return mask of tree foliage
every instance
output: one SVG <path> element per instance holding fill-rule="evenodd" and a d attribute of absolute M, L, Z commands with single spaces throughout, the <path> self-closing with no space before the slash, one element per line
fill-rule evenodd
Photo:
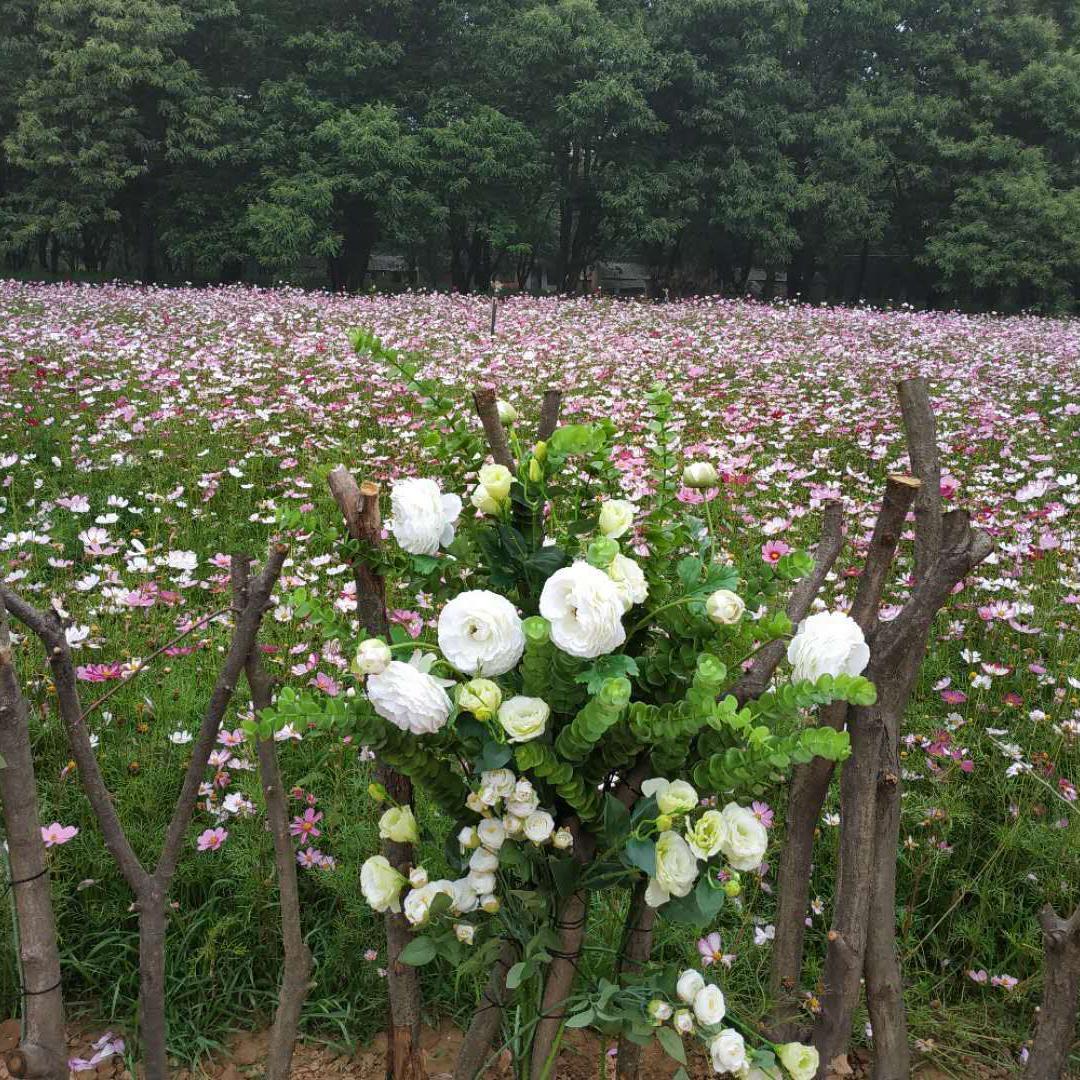
<path fill-rule="evenodd" d="M 0 255 L 11 272 L 134 276 L 150 280 L 293 280 L 353 290 L 371 284 L 371 254 L 397 252 L 419 270 L 414 282 L 482 291 L 496 278 L 526 285 L 541 266 L 552 289 L 577 291 L 596 260 L 623 257 L 646 263 L 655 289 L 746 291 L 752 278 L 763 292 L 851 300 L 865 298 L 977 307 L 1072 308 L 1080 279 L 1080 169 L 1074 152 L 1080 132 L 1080 4 L 1075 0 L 824 0 L 660 0 L 644 6 L 623 0 L 316 0 L 299 8 L 276 0 L 0 0 Z"/>

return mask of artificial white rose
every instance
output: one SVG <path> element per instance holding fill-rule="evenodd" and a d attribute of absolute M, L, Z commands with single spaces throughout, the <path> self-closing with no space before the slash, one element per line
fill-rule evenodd
<path fill-rule="evenodd" d="M 494 806 L 499 800 L 512 797 L 515 791 L 517 779 L 513 772 L 508 769 L 496 769 L 487 771 L 481 772 L 481 797 L 486 806 Z"/>
<path fill-rule="evenodd" d="M 746 1053 L 745 1045 L 742 1035 L 733 1029 L 725 1029 L 709 1042 L 710 1055 L 714 1069 L 717 1073 L 736 1072 L 749 1065 Z"/>
<path fill-rule="evenodd" d="M 408 878 L 409 883 L 412 888 L 419 888 L 429 883 L 429 875 L 425 868 L 420 865 L 411 869 Z"/>
<path fill-rule="evenodd" d="M 701 973 L 693 969 L 687 969 L 679 975 L 676 986 L 676 993 L 680 1000 L 691 1006 L 697 995 L 705 986 L 705 981 Z"/>
<path fill-rule="evenodd" d="M 738 623 L 742 617 L 745 610 L 745 602 L 734 592 L 727 589 L 719 589 L 710 594 L 706 601 L 706 613 L 709 619 L 715 623 L 722 625 L 732 625 Z"/>
<path fill-rule="evenodd" d="M 454 925 L 454 932 L 458 941 L 467 945 L 472 945 L 474 940 L 475 932 L 475 927 L 470 924 L 459 923 Z"/>
<path fill-rule="evenodd" d="M 820 1065 L 820 1060 L 818 1051 L 815 1047 L 794 1042 L 781 1045 L 777 1047 L 777 1053 L 780 1061 L 790 1074 L 793 1080 L 813 1080 L 817 1073 Z"/>
<path fill-rule="evenodd" d="M 517 695 L 502 703 L 498 711 L 498 720 L 506 734 L 508 743 L 521 743 L 536 738 L 544 733 L 551 709 L 542 699 L 521 695 Z"/>
<path fill-rule="evenodd" d="M 381 673 L 392 660 L 392 654 L 387 644 L 376 637 L 363 640 L 358 647 L 351 669 L 354 675 L 361 676 Z"/>
<path fill-rule="evenodd" d="M 502 693 L 498 685 L 488 679 L 477 678 L 459 686 L 457 693 L 457 703 L 460 710 L 471 713 L 480 721 L 487 721 L 496 713 L 502 701 Z"/>
<path fill-rule="evenodd" d="M 509 813 L 503 820 L 507 839 L 518 839 L 523 835 L 524 827 L 524 818 Z"/>
<path fill-rule="evenodd" d="M 698 875 L 697 860 L 686 841 L 674 831 L 666 831 L 660 834 L 655 847 L 656 873 L 649 883 L 645 898 L 648 905 L 655 908 L 667 902 L 672 896 L 684 897 L 692 890 Z"/>
<path fill-rule="evenodd" d="M 511 670 L 521 658 L 525 643 L 520 617 L 512 604 L 504 597 L 488 590 L 471 590 L 459 594 L 446 604 L 438 619 L 438 641 L 440 650 L 452 666 L 467 674 L 489 677 L 501 675 Z"/>
<path fill-rule="evenodd" d="M 430 882 L 425 885 L 411 890 L 404 898 L 404 913 L 406 918 L 411 925 L 420 925 L 427 920 L 431 904 L 439 891 L 436 882 Z"/>
<path fill-rule="evenodd" d="M 762 863 L 768 844 L 768 832 L 752 811 L 732 802 L 723 807 L 722 816 L 728 827 L 720 849 L 729 863 L 735 870 L 748 871 L 756 869 Z"/>
<path fill-rule="evenodd" d="M 840 612 L 823 611 L 810 616 L 801 622 L 787 650 L 787 657 L 793 668 L 793 679 L 815 681 L 821 676 L 845 674 L 853 676 L 861 674 L 869 664 L 870 653 L 862 630 L 852 618 Z"/>
<path fill-rule="evenodd" d="M 490 804 L 485 804 L 481 797 L 481 793 L 470 791 L 466 798 L 466 804 L 467 808 L 475 813 L 482 815 L 486 810 Z"/>
<path fill-rule="evenodd" d="M 640 567 L 634 560 L 617 553 L 606 569 L 606 573 L 616 586 L 626 612 L 633 606 L 644 602 L 648 595 L 648 586 L 643 572 Z"/>
<path fill-rule="evenodd" d="M 673 1026 L 679 1033 L 684 1035 L 692 1033 L 695 1028 L 693 1014 L 687 1009 L 683 1008 L 676 1011 L 672 1019 Z"/>
<path fill-rule="evenodd" d="M 528 818 L 539 807 L 539 797 L 528 780 L 520 780 L 515 787 L 513 795 L 506 803 L 506 810 L 510 816 L 522 819 Z"/>
<path fill-rule="evenodd" d="M 367 676 L 366 693 L 376 713 L 402 730 L 417 735 L 434 733 L 445 725 L 451 712 L 451 702 L 444 688 L 444 683 L 413 664 L 400 661 L 391 661 L 384 671 Z"/>
<path fill-rule="evenodd" d="M 469 826 L 461 828 L 457 836 L 458 842 L 462 848 L 469 849 L 477 847 L 480 843 L 478 833 L 478 829 L 474 827 Z"/>
<path fill-rule="evenodd" d="M 480 897 L 479 904 L 480 908 L 486 913 L 491 914 L 497 913 L 500 909 L 501 903 L 497 897 L 491 894 Z"/>
<path fill-rule="evenodd" d="M 569 829 L 565 828 L 559 828 L 554 833 L 552 839 L 553 846 L 558 850 L 567 850 L 573 847 L 574 840 L 573 835 Z"/>
<path fill-rule="evenodd" d="M 470 494 L 470 502 L 481 514 L 489 516 L 497 515 L 501 509 L 502 503 L 482 484 L 477 484 Z"/>
<path fill-rule="evenodd" d="M 469 870 L 481 873 L 492 873 L 497 870 L 499 863 L 498 855 L 482 846 L 474 851 L 469 861 Z"/>
<path fill-rule="evenodd" d="M 679 780 L 672 782 L 662 778 L 653 778 L 642 782 L 641 792 L 646 797 L 655 796 L 660 813 L 668 815 L 686 813 L 694 809 L 700 801 L 697 792 L 689 783 Z"/>
<path fill-rule="evenodd" d="M 707 810 L 693 826 L 687 826 L 686 839 L 695 856 L 702 860 L 708 860 L 721 851 L 728 839 L 729 826 L 727 821 L 718 810 Z"/>
<path fill-rule="evenodd" d="M 581 560 L 557 571 L 546 580 L 539 602 L 540 614 L 551 623 L 551 639 L 560 650 L 577 658 L 592 659 L 611 652 L 624 643 L 626 636 L 622 621 L 624 606 L 619 590 L 605 572 Z"/>
<path fill-rule="evenodd" d="M 457 914 L 468 914 L 477 908 L 479 901 L 478 894 L 472 888 L 468 878 L 463 878 L 452 882 L 453 888 L 452 910 Z"/>
<path fill-rule="evenodd" d="M 700 990 L 693 1000 L 692 1007 L 697 1020 L 702 1026 L 707 1027 L 718 1025 L 724 1018 L 726 1011 L 725 997 L 719 987 L 713 984 L 708 984 Z"/>
<path fill-rule="evenodd" d="M 510 403 L 502 399 L 496 399 L 496 407 L 498 416 L 501 423 L 505 425 L 512 425 L 518 418 L 519 414 L 515 407 Z"/>
<path fill-rule="evenodd" d="M 602 534 L 610 539 L 617 539 L 626 533 L 632 525 L 638 509 L 636 505 L 626 500 L 617 499 L 603 502 L 601 506 L 599 517 L 599 528 Z"/>
<path fill-rule="evenodd" d="M 513 476 L 509 469 L 502 465 L 492 464 L 480 468 L 478 476 L 479 482 L 489 493 L 492 497 L 501 502 L 507 498 L 510 492 Z"/>
<path fill-rule="evenodd" d="M 392 867 L 384 856 L 376 855 L 368 858 L 362 866 L 360 878 L 362 895 L 375 912 L 395 911 L 401 912 L 400 894 L 406 882 L 405 877 Z"/>
<path fill-rule="evenodd" d="M 494 892 L 496 885 L 496 880 L 494 872 L 477 872 L 473 871 L 468 874 L 466 879 L 469 885 L 478 896 L 482 896 L 490 894 Z"/>
<path fill-rule="evenodd" d="M 392 841 L 398 843 L 416 843 L 418 839 L 418 833 L 417 824 L 411 808 L 407 806 L 391 807 L 380 818 L 378 825 L 380 839 Z"/>
<path fill-rule="evenodd" d="M 483 847 L 492 852 L 496 852 L 500 850 L 505 840 L 506 834 L 505 825 L 498 819 L 484 819 L 476 828 L 479 840 Z"/>
<path fill-rule="evenodd" d="M 716 468 L 709 462 L 696 462 L 685 465 L 683 472 L 683 482 L 686 487 L 704 489 L 716 486 L 720 480 Z"/>
<path fill-rule="evenodd" d="M 461 511 L 461 499 L 456 495 L 442 493 L 437 482 L 430 479 L 408 478 L 394 482 L 391 491 L 392 518 L 387 524 L 400 546 L 412 555 L 436 555 L 440 545 L 446 548 L 454 539 L 454 525 Z"/>
<path fill-rule="evenodd" d="M 526 837 L 534 843 L 539 844 L 545 843 L 553 834 L 555 823 L 552 815 L 545 811 L 538 810 L 525 819 L 524 830 Z"/>
<path fill-rule="evenodd" d="M 659 998 L 654 998 L 648 1004 L 646 1010 L 649 1017 L 657 1024 L 661 1024 L 672 1017 L 673 1009 L 669 1003 Z"/>

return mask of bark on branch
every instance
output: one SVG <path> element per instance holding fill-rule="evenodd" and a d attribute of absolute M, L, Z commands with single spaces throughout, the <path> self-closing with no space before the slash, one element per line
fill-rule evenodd
<path fill-rule="evenodd" d="M 1043 999 L 1038 1014 L 1036 1031 L 1024 1075 L 1025 1080 L 1057 1080 L 1064 1075 L 1070 1051 L 1076 1035 L 1078 993 L 1080 989 L 1080 906 L 1066 919 L 1061 918 L 1047 905 L 1040 914 L 1045 954 Z"/>
<path fill-rule="evenodd" d="M 475 407 L 482 424 L 495 463 L 504 466 L 513 472 L 515 468 L 514 458 L 510 450 L 505 431 L 498 414 L 496 391 L 489 388 L 478 388 L 473 395 Z"/>
<path fill-rule="evenodd" d="M 902 380 L 898 385 L 898 393 L 912 474 L 922 482 L 915 503 L 915 579 L 921 580 L 937 556 L 942 546 L 940 475 L 939 453 L 934 412 L 930 401 L 927 381 L 923 376 Z"/>
<path fill-rule="evenodd" d="M 387 1076 L 397 1080 L 419 1080 L 426 1075 L 420 1044 L 421 1002 L 420 985 L 416 968 L 400 962 L 399 955 L 413 937 L 404 914 L 387 913 L 384 918 L 387 936 L 389 1016 L 387 1047 Z M 351 538 L 375 550 L 381 545 L 381 520 L 378 485 L 368 482 L 358 484 L 346 468 L 340 464 L 329 474 L 328 481 L 331 492 L 341 511 Z M 372 635 L 389 637 L 389 626 L 385 598 L 385 584 L 380 574 L 361 557 L 351 560 L 355 584 L 358 620 L 365 631 Z M 376 761 L 373 775 L 398 805 L 411 805 L 414 798 L 410 780 L 381 761 Z M 398 872 L 407 876 L 413 861 L 413 846 L 386 841 L 382 852 Z"/>
<path fill-rule="evenodd" d="M 562 396 L 562 390 L 557 388 L 549 388 L 544 391 L 537 435 L 539 441 L 548 441 L 558 425 Z"/>
<path fill-rule="evenodd" d="M 15 923 L 19 973 L 23 993 L 21 1046 L 7 1055 L 6 1064 L 12 1077 L 67 1080 L 65 1023 L 58 946 L 45 849 L 42 840 L 34 766 L 29 733 L 29 711 L 15 671 L 6 609 L 0 596 L 0 795 L 7 848 L 7 865 Z"/>
<path fill-rule="evenodd" d="M 481 1002 L 473 1017 L 462 1043 L 455 1065 L 453 1080 L 475 1080 L 481 1073 L 490 1051 L 491 1046 L 500 1029 L 505 1005 L 510 995 L 506 985 L 507 974 L 516 961 L 520 948 L 517 942 L 507 938 L 501 944 L 498 956 L 483 993 Z"/>

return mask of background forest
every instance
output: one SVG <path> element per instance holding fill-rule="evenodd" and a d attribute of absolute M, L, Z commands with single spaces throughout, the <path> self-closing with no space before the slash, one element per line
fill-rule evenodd
<path fill-rule="evenodd" d="M 525 287 L 577 292 L 596 259 L 632 258 L 649 267 L 650 291 L 745 293 L 754 271 L 762 294 L 989 309 L 1071 310 L 1080 284 L 1080 61 L 1075 0 L 314 0 L 0 0 L 0 272 L 27 277 L 125 278 L 161 282 L 278 281 L 356 290 L 374 284 L 372 254 L 393 252 L 407 271 L 399 283 L 484 291 L 494 278 Z"/>

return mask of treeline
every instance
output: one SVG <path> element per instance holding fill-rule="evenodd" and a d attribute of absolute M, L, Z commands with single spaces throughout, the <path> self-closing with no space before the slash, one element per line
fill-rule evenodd
<path fill-rule="evenodd" d="M 1080 0 L 182 0 L 0 0 L 0 270 L 20 274 L 124 276 L 149 281 L 294 280 L 352 290 L 368 285 L 373 252 L 395 252 L 418 269 L 418 282 L 478 291 L 500 277 L 576 290 L 596 260 L 620 256 L 645 263 L 657 288 L 738 294 L 763 277 L 766 290 L 973 307 L 1072 309 L 1080 289 Z"/>

